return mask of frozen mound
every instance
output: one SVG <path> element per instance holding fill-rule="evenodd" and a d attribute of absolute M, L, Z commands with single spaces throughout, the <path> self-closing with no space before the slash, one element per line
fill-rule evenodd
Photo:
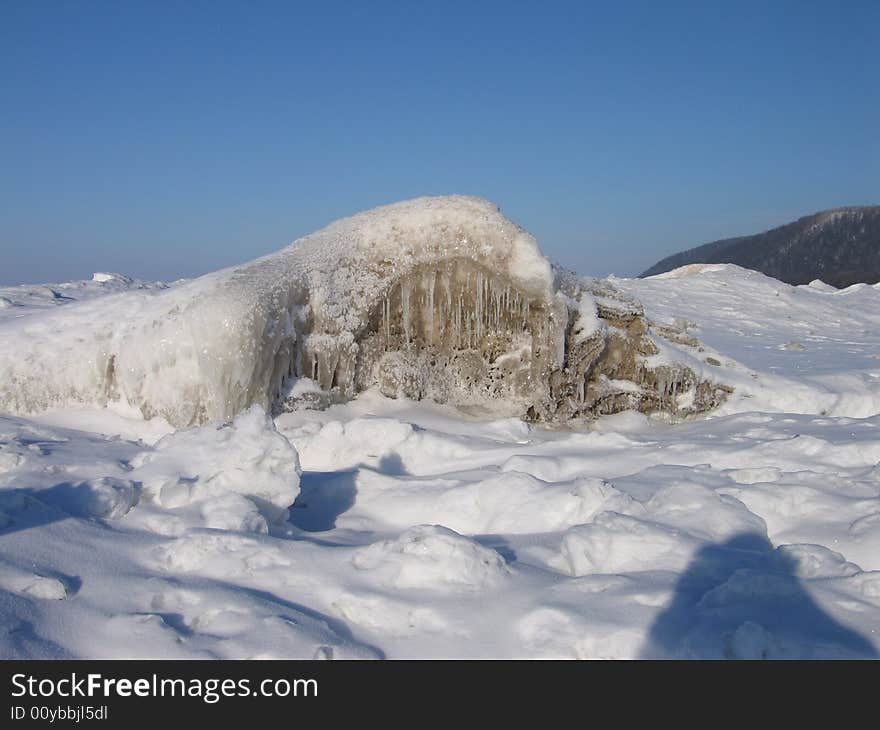
<path fill-rule="evenodd" d="M 91 280 L 98 283 L 117 282 L 124 285 L 132 284 L 133 280 L 129 277 L 122 274 L 110 272 L 95 272 Z"/>
<path fill-rule="evenodd" d="M 112 477 L 100 477 L 75 483 L 62 483 L 53 488 L 50 495 L 41 495 L 43 502 L 59 508 L 68 514 L 84 518 L 119 519 L 128 513 L 138 502 L 138 487 L 134 481 Z"/>
<path fill-rule="evenodd" d="M 458 589 L 476 590 L 496 583 L 508 573 L 503 559 L 497 552 L 442 526 L 434 525 L 419 525 L 405 531 L 396 538 L 371 544 L 355 552 L 351 561 L 358 570 L 374 572 L 383 584 L 397 588 Z"/>
<path fill-rule="evenodd" d="M 653 275 L 652 278 L 661 279 L 675 279 L 699 275 L 705 273 L 723 271 L 732 264 L 719 264 L 693 263 L 681 266 L 666 272 Z"/>
<path fill-rule="evenodd" d="M 273 420 L 258 406 L 254 406 L 237 416 L 231 424 L 220 426 L 210 425 L 174 432 L 160 439 L 152 449 L 133 459 L 131 476 L 142 484 L 144 498 L 166 509 L 189 512 L 194 508 L 200 512 L 203 524 L 208 527 L 241 531 L 268 532 L 268 523 L 287 520 L 288 510 L 300 492 L 300 466 L 297 451 L 284 436 L 277 432 Z"/>
<path fill-rule="evenodd" d="M 278 412 L 294 408 L 305 393 L 310 406 L 346 399 L 372 386 L 386 394 L 505 411 L 512 415 L 547 421 L 634 409 L 688 414 L 715 407 L 730 390 L 660 353 L 656 336 L 672 340 L 673 349 L 697 347 L 697 341 L 666 328 L 653 332 L 639 304 L 606 281 L 595 281 L 553 268 L 542 255 L 534 238 L 484 199 L 450 196 L 414 200 L 378 208 L 334 223 L 272 255 L 159 291 L 131 291 L 29 315 L 25 321 L 0 323 L 0 408 L 24 414 L 71 404 L 105 405 L 116 401 L 148 418 L 161 415 L 177 428 L 214 421 L 226 422 L 253 404 Z M 318 388 L 296 387 L 304 377 Z"/>

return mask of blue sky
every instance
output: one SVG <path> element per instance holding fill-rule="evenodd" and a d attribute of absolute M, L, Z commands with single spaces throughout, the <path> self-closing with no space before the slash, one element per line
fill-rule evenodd
<path fill-rule="evenodd" d="M 108 269 L 150 279 L 191 276 L 267 253 L 339 217 L 381 204 L 426 194 L 463 193 L 485 196 L 535 234 L 548 256 L 584 273 L 634 275 L 668 253 L 721 237 L 756 232 L 826 207 L 880 203 L 880 96 L 877 92 L 880 2 L 860 2 L 456 2 L 64 2 L 0 1 L 0 283 L 70 280 Z"/>

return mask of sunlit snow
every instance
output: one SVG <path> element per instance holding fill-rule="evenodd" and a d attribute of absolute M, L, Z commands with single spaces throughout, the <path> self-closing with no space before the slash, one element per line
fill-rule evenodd
<path fill-rule="evenodd" d="M 816 282 L 797 288 L 732 265 L 693 266 L 644 280 L 612 279 L 608 286 L 639 304 L 657 329 L 655 364 L 675 363 L 732 391 L 713 411 L 685 417 L 691 392 L 675 393 L 682 417 L 626 411 L 596 418 L 536 424 L 490 409 L 386 397 L 377 384 L 334 401 L 309 373 L 285 378 L 281 398 L 292 407 L 271 417 L 253 393 L 271 382 L 275 359 L 297 322 L 274 328 L 269 312 L 296 311 L 300 273 L 311 277 L 308 317 L 343 323 L 337 333 L 356 330 L 365 313 L 338 304 L 384 300 L 381 275 L 348 280 L 332 241 L 352 241 L 350 218 L 309 239 L 318 243 L 191 282 L 153 285 L 102 272 L 86 283 L 0 288 L 0 597 L 1 657 L 342 658 L 419 657 L 714 658 L 877 657 L 880 644 L 880 289 L 862 284 L 839 291 Z M 471 225 L 465 254 L 545 302 L 558 282 L 531 237 L 474 199 L 453 199 Z M 366 216 L 355 236 L 366 260 L 405 269 L 440 260 L 449 240 L 437 227 L 439 211 L 430 206 L 415 217 Z M 605 326 L 598 316 L 603 296 L 599 286 L 570 298 L 573 337 L 586 341 Z M 420 332 L 438 332 L 423 307 Z M 622 380 L 608 388 L 640 388 Z M 110 381 L 118 390 L 94 395 Z M 106 378 L 110 354 L 116 375 Z"/>

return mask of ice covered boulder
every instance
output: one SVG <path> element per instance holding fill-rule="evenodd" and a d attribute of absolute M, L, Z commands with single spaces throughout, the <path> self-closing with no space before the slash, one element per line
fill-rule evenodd
<path fill-rule="evenodd" d="M 448 196 L 417 199 L 374 209 L 336 222 L 274 254 L 159 291 L 131 291 L 28 316 L 26 323 L 0 323 L 0 409 L 26 413 L 74 403 L 103 405 L 117 400 L 149 417 L 162 416 L 177 427 L 230 420 L 253 404 L 275 411 L 293 407 L 290 383 L 307 378 L 328 394 L 328 402 L 351 397 L 366 388 L 379 387 L 384 393 L 470 406 L 486 405 L 532 419 L 560 419 L 631 409 L 692 413 L 711 408 L 726 396 L 725 386 L 697 375 L 686 363 L 660 354 L 657 338 L 671 339 L 672 352 L 698 344 L 666 328 L 653 331 L 638 303 L 620 293 L 610 282 L 588 279 L 551 267 L 530 234 L 506 218 L 493 203 L 474 197 Z"/>

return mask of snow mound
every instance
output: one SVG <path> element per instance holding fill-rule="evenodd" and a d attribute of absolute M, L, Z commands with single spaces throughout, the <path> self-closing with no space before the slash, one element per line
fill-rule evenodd
<path fill-rule="evenodd" d="M 838 291 L 837 287 L 827 284 L 819 279 L 815 279 L 805 285 L 800 285 L 816 291 L 830 293 L 834 293 Z"/>
<path fill-rule="evenodd" d="M 29 570 L 23 569 L 0 559 L 0 589 L 21 595 L 44 600 L 64 600 L 69 596 L 66 586 L 59 580 L 53 577 L 40 575 Z"/>
<path fill-rule="evenodd" d="M 383 584 L 398 588 L 422 588 L 440 590 L 450 588 L 480 589 L 497 583 L 506 573 L 505 561 L 497 552 L 442 526 L 432 525 L 419 525 L 404 531 L 397 538 L 374 543 L 355 552 L 352 558 L 353 565 L 360 570 L 369 571 L 377 575 Z"/>
<path fill-rule="evenodd" d="M 377 387 L 386 395 L 507 409 L 505 414 L 538 420 L 610 413 L 632 408 L 690 413 L 708 410 L 724 400 L 728 391 L 710 377 L 701 378 L 671 357 L 650 366 L 645 359 L 658 354 L 639 304 L 607 282 L 599 282 L 552 269 L 530 234 L 506 218 L 493 203 L 474 197 L 448 196 L 412 200 L 375 209 L 336 222 L 271 255 L 161 290 L 142 289 L 114 275 L 98 273 L 91 286 L 121 292 L 32 313 L 19 320 L 0 321 L 0 408 L 29 414 L 57 407 L 118 404 L 149 419 L 160 415 L 177 428 L 230 419 L 253 404 L 278 412 L 295 407 L 302 396 L 290 382 L 307 377 L 328 394 L 327 403 L 348 399 L 367 388 Z M 669 347 L 694 346 L 694 338 L 684 338 Z"/>
<path fill-rule="evenodd" d="M 568 530 L 562 539 L 560 553 L 561 560 L 554 563 L 572 576 L 581 576 L 599 573 L 624 573 L 633 571 L 662 570 L 682 571 L 701 543 L 693 537 L 666 526 L 613 512 L 604 512 L 589 524 L 579 525 Z"/>
<path fill-rule="evenodd" d="M 359 507 L 373 518 L 386 524 L 402 527 L 433 521 L 439 522 L 463 534 L 474 535 L 501 533 L 546 532 L 560 530 L 589 521 L 599 512 L 610 509 L 629 509 L 634 501 L 602 479 L 580 478 L 568 482 L 548 483 L 524 473 L 508 472 L 475 481 L 458 482 L 447 479 L 421 482 L 413 485 L 403 477 L 398 484 L 367 471 L 361 471 L 357 477 Z M 530 515 L 527 524 L 522 520 L 525 514 Z"/>
<path fill-rule="evenodd" d="M 676 279 L 700 275 L 705 273 L 722 272 L 729 267 L 742 268 L 732 264 L 716 264 L 694 263 L 685 265 L 664 273 L 658 274 L 647 278 L 656 279 Z"/>
<path fill-rule="evenodd" d="M 139 492 L 137 484 L 130 480 L 111 477 L 102 477 L 69 484 L 62 484 L 39 494 L 40 500 L 59 508 L 71 515 L 88 518 L 119 519 L 128 513 L 138 502 Z"/>
<path fill-rule="evenodd" d="M 299 495 L 300 469 L 297 451 L 284 436 L 277 432 L 273 420 L 257 405 L 235 417 L 231 424 L 221 426 L 211 425 L 175 432 L 160 439 L 153 449 L 133 460 L 132 478 L 142 481 L 145 497 L 165 508 L 182 508 L 199 505 L 209 527 L 266 532 L 266 527 L 259 514 L 271 523 L 287 519 L 287 510 Z"/>
<path fill-rule="evenodd" d="M 413 437 L 414 429 L 411 424 L 388 418 L 359 418 L 346 422 L 332 420 L 310 433 L 303 433 L 297 440 L 303 451 L 309 453 L 308 469 L 313 470 L 348 468 L 367 463 L 377 463 L 385 457 L 393 457 L 399 447 Z"/>
<path fill-rule="evenodd" d="M 125 275 L 117 273 L 95 272 L 92 277 L 92 281 L 100 283 L 117 282 L 124 284 L 128 284 L 132 283 L 132 279 Z"/>
<path fill-rule="evenodd" d="M 780 545 L 777 550 L 781 560 L 795 567 L 796 576 L 806 579 L 816 579 L 850 577 L 862 572 L 859 566 L 846 560 L 843 555 L 824 546 L 804 544 Z"/>

